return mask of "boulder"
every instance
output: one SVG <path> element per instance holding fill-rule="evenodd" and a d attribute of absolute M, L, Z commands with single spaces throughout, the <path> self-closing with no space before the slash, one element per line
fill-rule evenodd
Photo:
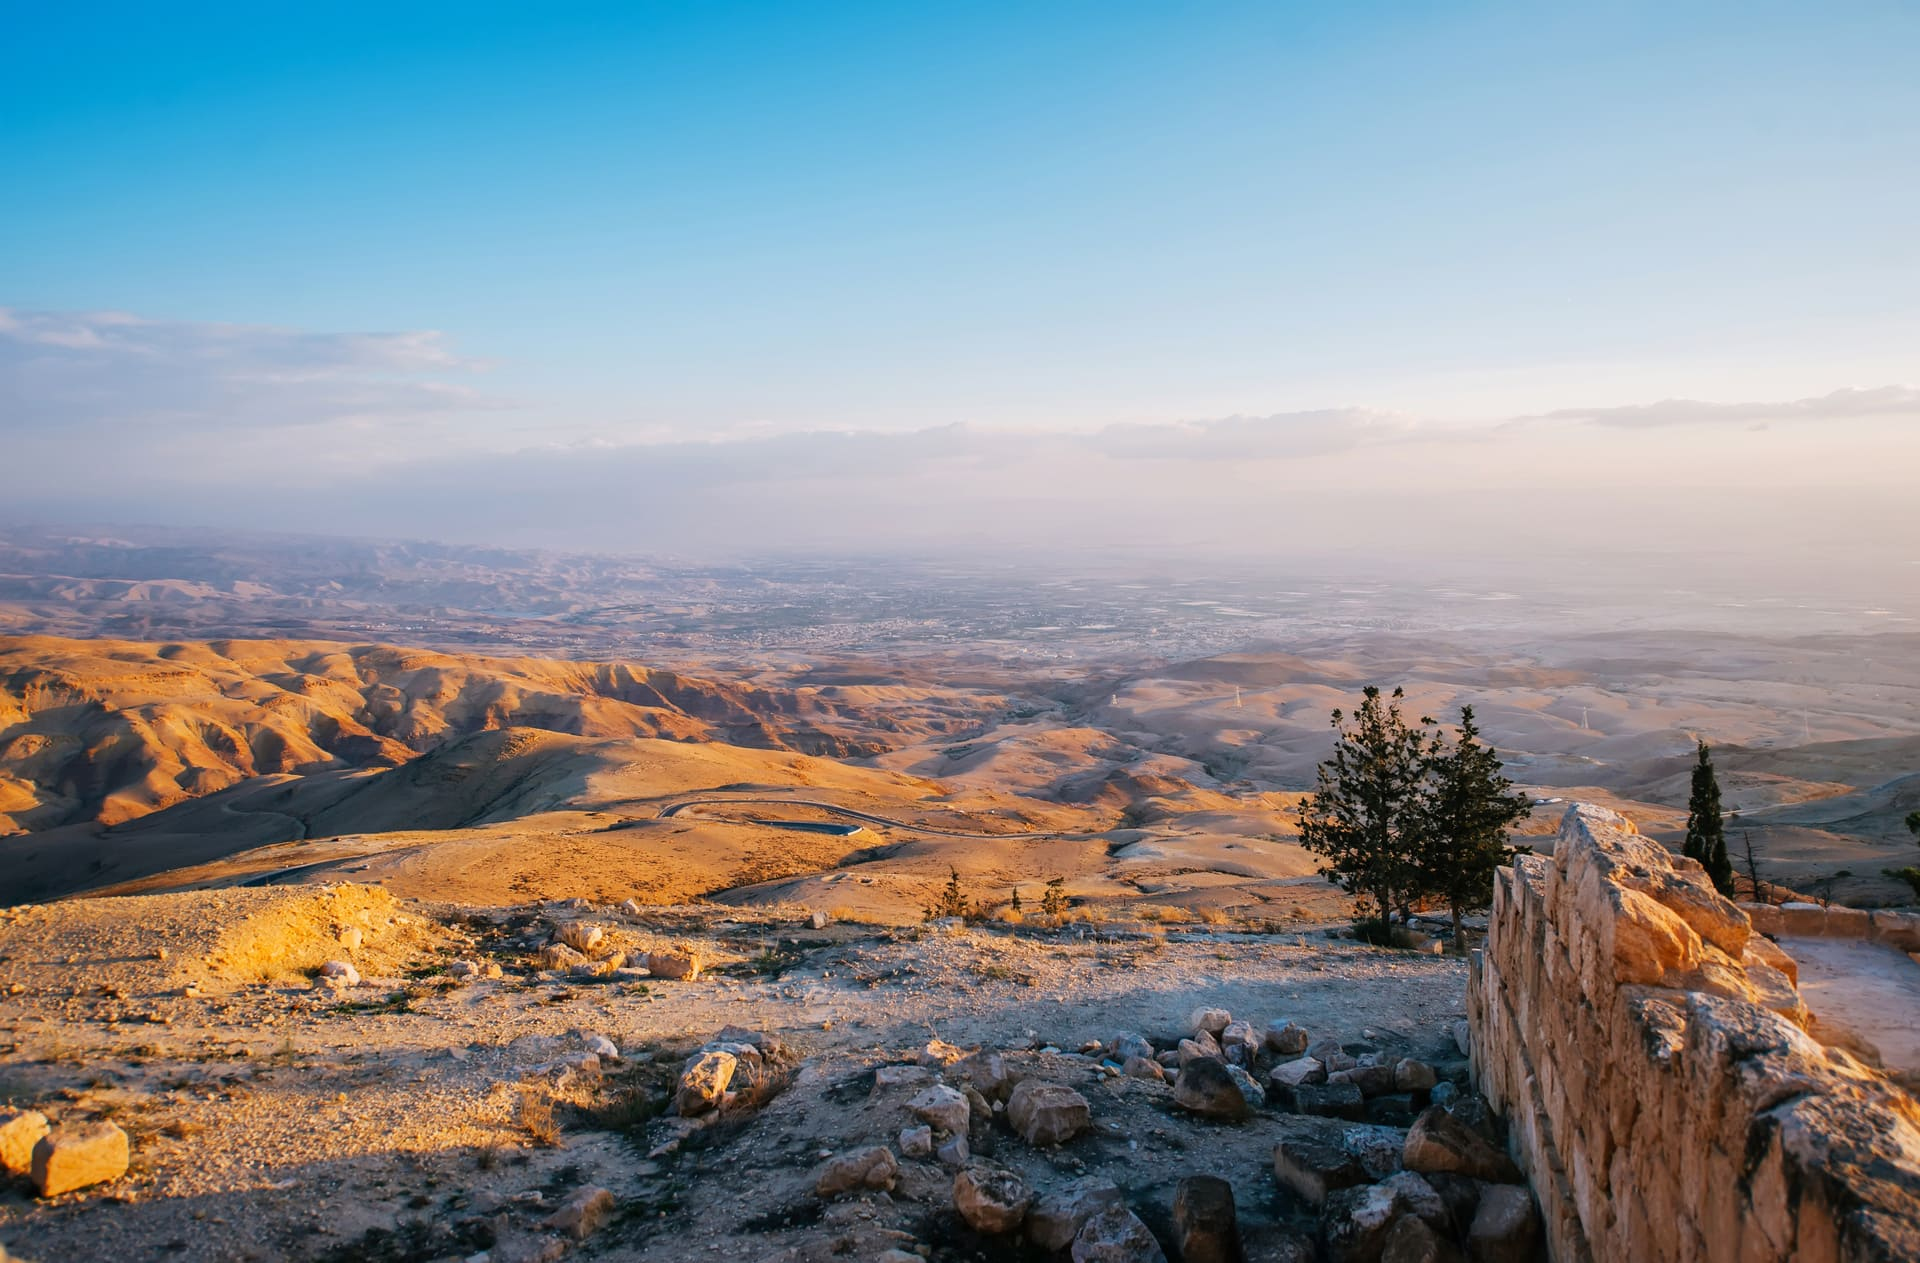
<path fill-rule="evenodd" d="M 1107 1046 L 1107 1050 L 1116 1061 L 1124 1062 L 1131 1058 L 1152 1059 L 1155 1055 L 1155 1049 L 1151 1042 L 1141 1035 L 1133 1032 L 1125 1032 L 1115 1037 Z"/>
<path fill-rule="evenodd" d="M 933 1155 L 934 1145 L 932 1128 L 926 1124 L 914 1127 L 904 1128 L 899 1132 L 898 1141 L 901 1153 L 910 1158 L 925 1158 Z"/>
<path fill-rule="evenodd" d="M 1282 1140 L 1273 1150 L 1273 1168 L 1276 1182 L 1313 1206 L 1323 1205 L 1329 1193 L 1368 1182 L 1368 1174 L 1358 1159 L 1339 1145 L 1303 1137 Z"/>
<path fill-rule="evenodd" d="M 1016 1086 L 1007 1101 L 1006 1112 L 1009 1125 L 1030 1144 L 1038 1147 L 1063 1144 L 1087 1129 L 1091 1121 L 1090 1104 L 1080 1093 L 1063 1085 L 1027 1080 Z"/>
<path fill-rule="evenodd" d="M 1312 1056 L 1302 1056 L 1275 1066 L 1269 1073 L 1269 1083 L 1288 1087 L 1325 1082 L 1327 1077 L 1323 1064 Z"/>
<path fill-rule="evenodd" d="M 648 953 L 646 960 L 648 970 L 653 977 L 669 980 L 692 980 L 697 978 L 702 968 L 702 957 L 697 949 L 688 944 L 676 944 L 668 948 Z"/>
<path fill-rule="evenodd" d="M 1407 1134 L 1402 1160 L 1407 1169 L 1418 1172 L 1452 1172 L 1496 1183 L 1518 1183 L 1522 1177 L 1511 1159 L 1488 1143 L 1482 1136 L 1458 1120 L 1443 1107 L 1433 1105 L 1421 1114 Z"/>
<path fill-rule="evenodd" d="M 1205 1060 L 1224 1060 L 1224 1052 L 1210 1035 L 1201 1038 L 1181 1040 L 1177 1048 L 1177 1064 L 1183 1068 L 1194 1061 Z"/>
<path fill-rule="evenodd" d="M 584 954 L 592 954 L 601 946 L 605 938 L 604 932 L 599 926 L 581 922 L 571 922 L 560 927 L 556 937 L 559 942 Z"/>
<path fill-rule="evenodd" d="M 1321 1227 L 1328 1258 L 1334 1263 L 1378 1263 L 1395 1220 L 1407 1214 L 1406 1208 L 1393 1189 L 1380 1185 L 1363 1184 L 1330 1192 L 1322 1208 Z"/>
<path fill-rule="evenodd" d="M 361 976 L 352 964 L 343 960 L 333 960 L 323 963 L 318 972 L 319 978 L 331 980 L 340 985 L 347 987 L 357 987 L 361 981 Z"/>
<path fill-rule="evenodd" d="M 675 1099 L 676 1111 L 683 1117 L 692 1117 L 716 1109 L 722 1104 L 739 1064 L 739 1058 L 729 1051 L 708 1050 L 694 1054 L 684 1065 L 676 1088 Z"/>
<path fill-rule="evenodd" d="M 1459 1089 L 1450 1082 L 1442 1081 L 1435 1084 L 1429 1092 L 1429 1099 L 1432 1104 L 1450 1108 L 1460 1097 Z"/>
<path fill-rule="evenodd" d="M 899 1174 L 898 1162 L 886 1146 L 871 1146 L 832 1158 L 822 1169 L 816 1179 L 815 1192 L 821 1199 L 829 1199 L 845 1193 L 865 1189 L 892 1190 Z"/>
<path fill-rule="evenodd" d="M 1074 1239 L 1071 1250 L 1072 1263 L 1166 1263 L 1166 1256 L 1159 1243 L 1139 1217 L 1123 1205 L 1110 1205 L 1087 1219 Z"/>
<path fill-rule="evenodd" d="M 1129 1057 L 1121 1070 L 1126 1077 L 1154 1082 L 1164 1082 L 1166 1077 L 1164 1068 L 1156 1061 L 1141 1057 Z"/>
<path fill-rule="evenodd" d="M 130 1161 L 130 1145 L 126 1132 L 110 1121 L 55 1129 L 35 1142 L 30 1161 L 30 1176 L 38 1196 L 48 1197 L 116 1179 L 125 1174 Z"/>
<path fill-rule="evenodd" d="M 583 1043 L 586 1051 L 593 1053 L 603 1061 L 617 1061 L 621 1059 L 617 1046 L 607 1037 L 597 1034 L 589 1034 L 584 1038 Z"/>
<path fill-rule="evenodd" d="M 1005 1101 L 1015 1085 L 1016 1077 L 998 1052 L 975 1052 L 955 1068 L 974 1088 L 991 1101 Z"/>
<path fill-rule="evenodd" d="M 1265 1035 L 1266 1047 L 1275 1054 L 1288 1057 L 1297 1057 L 1307 1052 L 1310 1039 L 1306 1029 L 1291 1021 L 1277 1019 L 1269 1023 Z"/>
<path fill-rule="evenodd" d="M 1405 1134 L 1403 1129 L 1371 1125 L 1347 1127 L 1340 1134 L 1339 1143 L 1346 1152 L 1357 1159 L 1371 1180 L 1381 1180 L 1402 1170 L 1402 1156 Z"/>
<path fill-rule="evenodd" d="M 1046 1251 L 1057 1252 L 1068 1248 L 1088 1219 L 1106 1208 L 1124 1204 L 1118 1187 L 1108 1179 L 1090 1176 L 1076 1180 L 1038 1201 L 1029 1211 L 1026 1219 L 1025 1230 L 1028 1241 Z"/>
<path fill-rule="evenodd" d="M 945 1165 L 956 1167 L 965 1166 L 971 1159 L 971 1150 L 967 1137 L 963 1135 L 955 1135 L 940 1145 L 936 1151 L 936 1158 Z"/>
<path fill-rule="evenodd" d="M 1392 1093 L 1395 1088 L 1395 1073 L 1393 1067 L 1377 1064 L 1359 1064 L 1350 1069 L 1334 1071 L 1328 1074 L 1327 1080 L 1329 1084 L 1350 1083 L 1359 1088 L 1363 1096 L 1370 1097 Z"/>
<path fill-rule="evenodd" d="M 45 1114 L 30 1110 L 0 1110 L 0 1174 L 19 1176 L 27 1174 L 31 1168 L 33 1151 L 38 1142 L 49 1133 L 50 1127 Z"/>
<path fill-rule="evenodd" d="M 1251 1060 L 1265 1044 L 1265 1034 L 1246 1021 L 1231 1022 L 1220 1034 L 1219 1043 L 1231 1058 L 1235 1049 L 1241 1050 L 1243 1063 Z"/>
<path fill-rule="evenodd" d="M 907 1102 L 908 1111 L 937 1130 L 952 1134 L 965 1135 L 971 1112 L 969 1103 L 964 1093 L 943 1084 L 936 1084 L 925 1089 Z"/>
<path fill-rule="evenodd" d="M 1423 1220 L 1437 1231 L 1444 1232 L 1450 1228 L 1452 1215 L 1444 1200 L 1430 1183 L 1421 1175 L 1412 1171 L 1400 1170 L 1379 1181 L 1379 1186 L 1392 1191 L 1404 1211 Z"/>
<path fill-rule="evenodd" d="M 1245 1119 L 1252 1113 L 1253 1105 L 1240 1081 L 1224 1063 L 1209 1059 L 1196 1059 L 1182 1068 L 1175 1082 L 1173 1093 L 1175 1103 L 1192 1112 L 1207 1117 L 1236 1121 Z M 1240 1070 L 1240 1077 L 1250 1084 L 1252 1079 Z"/>
<path fill-rule="evenodd" d="M 1236 1210 L 1232 1186 L 1225 1180 L 1212 1175 L 1187 1176 L 1178 1182 L 1173 1199 L 1172 1216 L 1175 1253 L 1182 1263 L 1239 1263 L 1242 1257 Z"/>
<path fill-rule="evenodd" d="M 976 1231 L 992 1235 L 1012 1233 L 1020 1228 L 1034 1200 L 1033 1191 L 1019 1175 L 1009 1170 L 976 1165 L 963 1168 L 954 1178 L 952 1193 L 955 1208 L 968 1225 Z"/>
<path fill-rule="evenodd" d="M 638 916 L 644 911 L 643 905 L 633 898 L 628 898 L 619 905 L 620 911 L 631 916 Z"/>
<path fill-rule="evenodd" d="M 1472 1049 L 1471 1028 L 1469 1022 L 1464 1019 L 1459 1019 L 1452 1024 L 1451 1031 L 1454 1043 L 1460 1054 L 1464 1058 L 1470 1058 Z"/>
<path fill-rule="evenodd" d="M 1295 1086 L 1274 1084 L 1274 1098 L 1279 1108 L 1295 1113 L 1360 1121 L 1365 1115 L 1365 1099 L 1357 1086 L 1351 1083 L 1303 1084 Z"/>
<path fill-rule="evenodd" d="M 1412 1058 L 1402 1058 L 1393 1065 L 1393 1091 L 1408 1093 L 1429 1090 L 1436 1086 L 1438 1079 L 1434 1068 L 1428 1063 Z"/>
<path fill-rule="evenodd" d="M 563 1231 L 579 1241 L 590 1236 L 605 1224 L 615 1208 L 615 1198 L 611 1191 L 602 1187 L 586 1187 L 577 1191 L 553 1214 L 546 1219 L 545 1226 Z"/>
<path fill-rule="evenodd" d="M 810 914 L 810 927 L 816 931 L 826 929 L 830 922 L 828 912 L 815 910 Z"/>
<path fill-rule="evenodd" d="M 1530 1263 L 1541 1256 L 1541 1221 L 1530 1190 L 1518 1184 L 1493 1184 L 1483 1189 L 1467 1233 L 1468 1245 L 1475 1263 Z"/>
<path fill-rule="evenodd" d="M 586 958 L 576 950 L 562 943 L 550 943 L 541 948 L 537 957 L 537 966 L 543 970 L 556 970 L 569 969 L 585 962 Z"/>
<path fill-rule="evenodd" d="M 932 1068 L 942 1068 L 953 1064 L 968 1056 L 967 1051 L 946 1041 L 935 1038 L 929 1041 L 919 1052 L 916 1058 L 918 1064 Z"/>
<path fill-rule="evenodd" d="M 1396 1219 L 1389 1228 L 1382 1246 L 1379 1263 L 1462 1263 L 1459 1251 L 1430 1225 L 1418 1216 L 1408 1214 Z"/>
<path fill-rule="evenodd" d="M 1202 1007 L 1194 1010 L 1190 1016 L 1188 1025 L 1189 1031 L 1195 1035 L 1204 1034 L 1216 1036 L 1225 1030 L 1232 1022 L 1231 1014 L 1225 1009 Z"/>

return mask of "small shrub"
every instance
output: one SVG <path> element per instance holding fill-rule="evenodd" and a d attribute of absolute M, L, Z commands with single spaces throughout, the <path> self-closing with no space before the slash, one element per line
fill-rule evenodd
<path fill-rule="evenodd" d="M 1064 892 L 1064 877 L 1054 877 L 1047 882 L 1043 895 L 1041 909 L 1043 915 L 1057 918 L 1064 915 L 1068 907 L 1068 902 Z"/>
<path fill-rule="evenodd" d="M 560 1130 L 552 1098 L 545 1086 L 538 1084 L 521 1084 L 516 1111 L 516 1121 L 534 1143 L 542 1147 L 556 1147 L 560 1139 Z"/>

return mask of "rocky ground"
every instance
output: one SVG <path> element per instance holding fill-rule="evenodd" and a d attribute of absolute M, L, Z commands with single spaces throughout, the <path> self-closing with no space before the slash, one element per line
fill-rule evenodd
<path fill-rule="evenodd" d="M 1401 1257 L 1451 1257 L 1501 1173 L 1395 1175 L 1444 1118 L 1415 1118 L 1431 1102 L 1451 1100 L 1463 1125 L 1493 1127 L 1458 1090 L 1466 1074 L 1453 1026 L 1464 1015 L 1464 965 L 1450 958 L 1363 947 L 1316 931 L 1267 935 L 1154 924 L 881 928 L 826 923 L 777 909 L 599 907 L 574 903 L 474 911 L 399 900 L 378 889 L 343 885 L 87 900 L 0 913 L 0 1102 L 45 1114 L 57 1138 L 105 1120 L 131 1137 L 131 1166 L 122 1177 L 45 1199 L 19 1177 L 0 1196 L 0 1243 L 24 1259 L 386 1260 L 655 1259 L 1004 1258 L 1151 1258 L 1154 1238 L 1176 1257 L 1210 1257 L 1196 1226 L 1235 1224 L 1250 1258 L 1366 1257 L 1405 1219 Z M 1105 1214 L 1072 1245 L 1080 1220 L 1112 1199 L 1130 1209 Z"/>

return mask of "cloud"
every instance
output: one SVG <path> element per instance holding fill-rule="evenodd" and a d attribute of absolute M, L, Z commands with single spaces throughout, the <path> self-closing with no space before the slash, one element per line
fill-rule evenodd
<path fill-rule="evenodd" d="M 438 332 L 330 333 L 248 325 L 153 320 L 121 312 L 43 312 L 0 308 L 0 431 L 186 432 L 285 427 L 380 419 L 399 419 L 501 406 L 459 377 L 471 376 L 485 365 L 456 353 Z"/>
<path fill-rule="evenodd" d="M 1720 403 L 1683 399 L 1670 399 L 1644 404 L 1615 407 L 1559 410 L 1533 417 L 1519 418 L 1514 424 L 1523 425 L 1535 422 L 1571 422 L 1631 429 L 1644 429 L 1696 425 L 1752 425 L 1772 422 L 1833 421 L 1920 415 L 1920 387 L 1891 385 L 1872 389 L 1845 388 L 1820 396 L 1789 401 Z"/>
<path fill-rule="evenodd" d="M 1431 437 L 1434 431 L 1405 416 L 1348 408 L 1174 423 L 1115 425 L 1104 428 L 1088 438 L 1086 445 L 1104 455 L 1120 459 L 1248 460 L 1302 457 Z"/>

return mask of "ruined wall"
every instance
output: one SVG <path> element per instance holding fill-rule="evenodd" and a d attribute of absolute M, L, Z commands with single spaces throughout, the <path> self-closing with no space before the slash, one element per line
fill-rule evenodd
<path fill-rule="evenodd" d="M 1920 1259 L 1920 1104 L 1844 1052 L 1824 1048 L 1803 1030 L 1808 1016 L 1791 979 L 1792 965 L 1768 940 L 1752 932 L 1747 914 L 1715 892 L 1697 863 L 1673 857 L 1612 811 L 1576 804 L 1563 821 L 1553 857 L 1523 856 L 1499 873 L 1487 944 L 1473 959 L 1469 996 L 1474 1072 L 1482 1091 L 1511 1119 L 1514 1154 L 1529 1173 L 1545 1215 L 1552 1254 L 1557 1261 L 1798 1261 Z"/>

